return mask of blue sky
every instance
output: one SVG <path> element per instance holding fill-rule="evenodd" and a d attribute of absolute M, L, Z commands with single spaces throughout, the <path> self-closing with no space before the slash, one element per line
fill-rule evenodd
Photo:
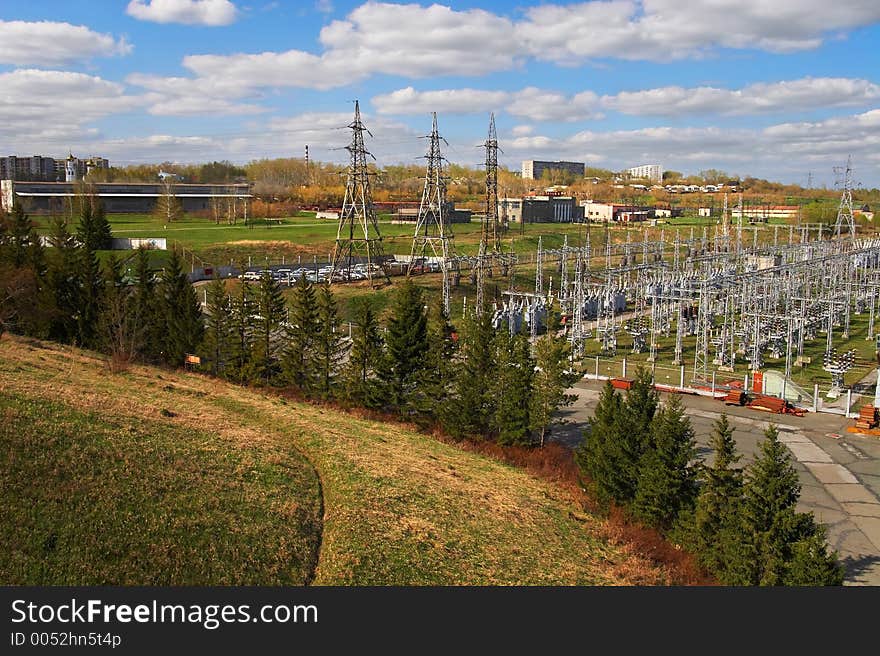
<path fill-rule="evenodd" d="M 344 161 L 347 124 L 357 97 L 374 138 L 368 144 L 381 163 L 416 162 L 422 155 L 431 112 L 437 110 L 449 160 L 476 166 L 490 111 L 496 112 L 502 162 L 517 169 L 522 159 L 575 159 L 615 170 L 648 162 L 691 173 L 711 168 L 793 182 L 833 183 L 832 168 L 852 155 L 859 183 L 880 186 L 880 82 L 877 78 L 880 7 L 878 0 L 701 0 L 621 0 L 519 4 L 486 1 L 427 4 L 329 1 L 187 0 L 3 1 L 0 15 L 0 150 L 11 153 L 103 155 L 118 163 L 229 159 L 240 163 L 261 157 L 301 156 L 307 143 L 316 159 Z"/>

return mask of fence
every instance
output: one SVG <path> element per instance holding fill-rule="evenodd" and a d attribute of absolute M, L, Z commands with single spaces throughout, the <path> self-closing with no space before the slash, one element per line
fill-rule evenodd
<path fill-rule="evenodd" d="M 662 365 L 640 361 L 629 361 L 625 358 L 614 359 L 595 356 L 585 358 L 582 362 L 584 378 L 590 380 L 631 379 L 635 377 L 640 366 L 651 371 L 653 384 L 660 390 L 679 392 L 722 399 L 730 390 L 740 390 L 784 398 L 796 407 L 804 410 L 840 415 L 856 419 L 858 412 L 852 410 L 865 396 L 854 389 L 836 390 L 830 387 L 821 389 L 818 383 L 813 384 L 812 394 L 807 392 L 797 384 L 786 380 L 779 372 L 769 371 L 738 374 L 713 370 L 708 380 L 695 380 L 693 369 L 686 366 Z M 873 401 L 873 397 L 868 397 L 868 401 Z"/>

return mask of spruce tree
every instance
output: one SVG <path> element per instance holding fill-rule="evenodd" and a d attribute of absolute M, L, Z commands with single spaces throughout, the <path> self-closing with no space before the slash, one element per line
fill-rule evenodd
<path fill-rule="evenodd" d="M 230 302 L 230 327 L 231 333 L 230 354 L 224 373 L 229 379 L 239 383 L 243 383 L 250 379 L 252 368 L 254 337 L 252 323 L 252 318 L 256 310 L 256 303 L 253 290 L 249 284 L 245 283 L 240 286 L 238 293 Z"/>
<path fill-rule="evenodd" d="M 659 404 L 659 397 L 652 384 L 651 372 L 641 367 L 625 397 L 621 414 L 618 419 L 620 425 L 618 439 L 610 447 L 617 474 L 615 499 L 622 505 L 628 505 L 635 496 L 642 458 L 651 446 L 653 420 Z"/>
<path fill-rule="evenodd" d="M 121 261 L 112 253 L 106 264 L 104 274 L 103 300 L 100 321 L 100 339 L 104 350 L 109 353 L 111 370 L 115 372 L 123 370 L 136 358 L 140 351 L 142 340 L 138 319 L 135 315 L 137 308 L 131 302 L 132 291 L 124 280 Z"/>
<path fill-rule="evenodd" d="M 187 353 L 193 353 L 202 340 L 204 328 L 200 304 L 192 284 L 183 269 L 180 253 L 175 249 L 170 252 L 169 261 L 163 273 L 160 295 L 165 323 L 164 361 L 174 366 L 183 365 Z"/>
<path fill-rule="evenodd" d="M 223 373 L 231 354 L 233 334 L 231 299 L 228 294 L 223 280 L 216 276 L 210 284 L 207 293 L 207 303 L 205 317 L 205 331 L 203 345 L 203 350 L 208 360 L 208 368 L 212 375 L 219 376 Z"/>
<path fill-rule="evenodd" d="M 420 288 L 407 278 L 396 293 L 386 336 L 387 353 L 388 357 L 387 366 L 381 368 L 380 378 L 387 388 L 389 405 L 398 409 L 405 414 L 410 410 L 413 395 L 423 373 L 425 355 L 428 347 L 427 330 L 427 318 Z"/>
<path fill-rule="evenodd" d="M 441 297 L 429 306 L 427 329 L 427 346 L 419 384 L 415 387 L 410 404 L 413 412 L 413 419 L 421 426 L 426 427 L 437 421 L 445 425 L 452 410 L 450 400 L 454 372 L 455 344 L 453 337 L 454 330 L 445 312 Z"/>
<path fill-rule="evenodd" d="M 82 346 L 88 348 L 95 348 L 98 344 L 98 322 L 103 309 L 103 280 L 101 271 L 95 251 L 85 246 L 81 246 L 78 250 L 78 306 L 75 314 L 77 329 L 78 343 Z"/>
<path fill-rule="evenodd" d="M 739 559 L 731 566 L 728 583 L 751 585 L 795 585 L 814 584 L 818 579 L 829 585 L 838 585 L 843 576 L 834 554 L 828 554 L 823 529 L 817 525 L 811 513 L 798 513 L 795 508 L 800 494 L 800 483 L 785 445 L 779 441 L 777 428 L 772 425 L 767 428 L 757 459 L 747 468 L 742 519 L 743 545 L 738 553 Z"/>
<path fill-rule="evenodd" d="M 497 406 L 495 412 L 495 424 L 498 443 L 502 445 L 528 445 L 532 443 L 529 411 L 534 373 L 534 361 L 531 356 L 528 339 L 521 333 L 500 341 L 497 357 L 498 367 L 498 379 L 503 382 L 496 392 Z"/>
<path fill-rule="evenodd" d="M 740 459 L 733 436 L 733 430 L 725 413 L 715 422 L 711 443 L 714 454 L 713 466 L 703 469 L 702 482 L 695 509 L 691 542 L 693 548 L 702 564 L 722 580 L 726 577 L 725 573 L 733 561 L 741 535 L 740 528 L 741 522 L 740 518 L 743 490 L 743 471 L 735 466 Z"/>
<path fill-rule="evenodd" d="M 377 364 L 384 356 L 384 345 L 374 311 L 370 302 L 364 298 L 355 303 L 352 330 L 352 342 L 348 360 L 343 376 L 344 380 L 345 397 L 351 403 L 369 408 L 380 407 L 382 403 L 376 384 L 374 372 Z"/>
<path fill-rule="evenodd" d="M 550 426 L 558 421 L 554 417 L 557 410 L 574 402 L 575 396 L 565 394 L 565 390 L 576 381 L 577 376 L 567 371 L 569 347 L 564 340 L 556 339 L 551 332 L 535 342 L 535 359 L 536 369 L 530 401 L 530 418 L 533 430 L 537 435 L 539 445 L 543 447 Z"/>
<path fill-rule="evenodd" d="M 491 316 L 487 311 L 479 316 L 469 316 L 465 319 L 463 335 L 461 339 L 461 356 L 459 365 L 456 370 L 453 385 L 454 394 L 450 404 L 450 411 L 445 428 L 455 437 L 464 437 L 470 435 L 478 435 L 485 436 L 489 431 L 495 414 L 496 400 L 493 396 L 493 373 L 496 367 L 494 343 L 494 333 L 491 322 Z"/>
<path fill-rule="evenodd" d="M 257 294 L 257 315 L 254 322 L 255 344 L 253 360 L 255 368 L 254 375 L 265 384 L 270 384 L 277 378 L 281 371 L 280 360 L 282 349 L 282 342 L 280 334 L 285 317 L 285 305 L 280 286 L 269 271 L 265 271 L 261 278 Z"/>
<path fill-rule="evenodd" d="M 81 294 L 79 272 L 79 255 L 76 241 L 68 230 L 67 223 L 60 215 L 52 219 L 50 241 L 54 248 L 49 252 L 48 283 L 54 299 L 54 312 L 50 324 L 49 335 L 51 339 L 65 343 L 73 343 L 78 335 L 76 316 L 78 314 Z"/>
<path fill-rule="evenodd" d="M 103 204 L 96 196 L 82 196 L 80 203 L 80 220 L 77 230 L 77 237 L 81 245 L 93 251 L 110 249 L 112 239 L 111 228 L 106 216 Z"/>
<path fill-rule="evenodd" d="M 593 417 L 589 421 L 585 430 L 583 440 L 576 452 L 576 460 L 581 471 L 598 501 L 606 507 L 616 500 L 619 488 L 618 473 L 614 456 L 615 444 L 620 438 L 621 425 L 619 420 L 622 413 L 623 401 L 620 396 L 608 379 L 602 389 Z"/>
<path fill-rule="evenodd" d="M 34 225 L 20 203 L 16 201 L 13 205 L 8 221 L 8 238 L 11 264 L 17 268 L 30 267 L 38 278 L 45 274 L 45 262 L 42 244 Z"/>
<path fill-rule="evenodd" d="M 335 384 L 341 362 L 344 356 L 344 337 L 339 328 L 338 309 L 336 301 L 328 285 L 320 286 L 317 297 L 317 324 L 318 328 L 315 347 L 316 363 L 319 376 L 318 388 L 323 397 L 328 398 L 334 394 Z"/>
<path fill-rule="evenodd" d="M 315 365 L 315 341 L 318 330 L 318 310 L 314 287 L 303 275 L 298 280 L 294 288 L 289 318 L 289 326 L 287 332 L 287 345 L 283 362 L 284 374 L 288 381 L 305 392 L 312 392 L 317 376 Z"/>
<path fill-rule="evenodd" d="M 825 528 L 817 525 L 814 532 L 799 540 L 792 545 L 792 551 L 783 580 L 784 585 L 791 586 L 838 586 L 843 584 L 844 576 L 844 569 L 834 552 L 830 552 L 827 545 Z"/>
<path fill-rule="evenodd" d="M 164 347 L 164 329 L 165 323 L 163 311 L 157 291 L 157 282 L 155 273 L 150 265 L 150 252 L 142 246 L 136 253 L 135 272 L 136 280 L 131 302 L 135 309 L 134 313 L 137 318 L 140 333 L 142 337 L 142 355 L 148 362 L 156 362 L 160 360 Z"/>
<path fill-rule="evenodd" d="M 694 434 L 680 397 L 672 395 L 666 405 L 658 412 L 653 421 L 650 447 L 645 453 L 639 466 L 638 484 L 631 508 L 633 515 L 649 525 L 668 530 L 681 512 L 691 511 L 696 492 L 696 469 L 690 464 L 696 453 Z"/>

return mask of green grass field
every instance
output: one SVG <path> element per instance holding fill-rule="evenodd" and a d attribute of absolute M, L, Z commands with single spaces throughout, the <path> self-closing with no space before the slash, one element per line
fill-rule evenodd
<path fill-rule="evenodd" d="M 327 585 L 446 584 L 664 584 L 675 580 L 671 572 L 636 552 L 606 521 L 585 510 L 578 491 L 395 424 L 377 422 L 235 386 L 199 375 L 137 366 L 112 376 L 102 355 L 4 335 L 0 341 L 0 397 L 4 523 L 0 524 L 0 583 L 68 584 L 297 583 L 309 580 Z"/>

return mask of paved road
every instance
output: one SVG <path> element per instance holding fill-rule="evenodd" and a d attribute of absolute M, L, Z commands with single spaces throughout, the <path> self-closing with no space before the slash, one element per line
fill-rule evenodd
<path fill-rule="evenodd" d="M 745 465 L 753 459 L 769 420 L 777 424 L 781 441 L 787 445 L 793 455 L 794 465 L 800 476 L 802 488 L 799 510 L 813 512 L 818 520 L 828 526 L 828 542 L 838 551 L 847 569 L 846 583 L 857 585 L 880 585 L 880 438 L 846 433 L 845 429 L 854 422 L 840 416 L 810 413 L 803 417 L 769 414 L 738 407 L 729 407 L 708 398 L 684 395 L 683 399 L 696 433 L 699 455 L 711 463 L 712 451 L 707 447 L 713 424 L 722 411 L 726 411 L 736 429 L 734 434 Z M 581 381 L 569 392 L 577 395 L 577 401 L 562 412 L 569 423 L 557 430 L 556 438 L 572 447 L 580 442 L 583 425 L 592 416 L 602 384 L 592 381 Z"/>

